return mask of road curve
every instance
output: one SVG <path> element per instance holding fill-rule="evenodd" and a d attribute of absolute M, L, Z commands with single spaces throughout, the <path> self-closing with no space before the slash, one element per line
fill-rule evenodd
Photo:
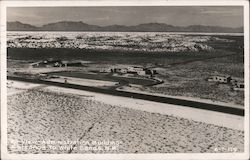
<path fill-rule="evenodd" d="M 7 79 L 12 80 L 23 81 L 27 82 L 43 84 L 56 86 L 60 87 L 76 89 L 94 92 L 118 96 L 127 97 L 152 101 L 164 103 L 177 105 L 185 107 L 189 107 L 207 110 L 219 112 L 236 115 L 240 116 L 244 116 L 244 109 L 225 106 L 206 103 L 188 100 L 178 99 L 176 98 L 164 97 L 152 95 L 143 94 L 139 93 L 135 93 L 124 91 L 113 90 L 105 89 L 94 87 L 84 86 L 80 85 L 63 83 L 48 81 L 43 80 L 39 79 L 35 79 L 25 78 L 21 77 L 7 76 Z"/>

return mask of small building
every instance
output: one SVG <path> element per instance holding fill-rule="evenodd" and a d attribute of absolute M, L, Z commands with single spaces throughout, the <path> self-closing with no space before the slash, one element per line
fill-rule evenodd
<path fill-rule="evenodd" d="M 68 61 L 60 61 L 62 62 L 62 66 L 67 67 L 68 65 Z"/>
<path fill-rule="evenodd" d="M 144 69 L 145 68 L 135 66 L 133 67 L 135 71 L 143 71 Z"/>
<path fill-rule="evenodd" d="M 233 90 L 242 91 L 244 91 L 244 83 L 240 82 L 236 83 L 233 85 Z"/>
<path fill-rule="evenodd" d="M 143 71 L 143 68 L 138 66 L 128 66 L 127 68 L 128 72 L 135 73 L 138 71 Z"/>
<path fill-rule="evenodd" d="M 112 71 L 111 72 L 112 68 L 103 68 L 99 71 L 102 73 L 111 73 Z"/>
<path fill-rule="evenodd" d="M 146 74 L 146 72 L 142 70 L 143 71 L 137 71 L 137 74 L 141 76 L 145 76 Z"/>
<path fill-rule="evenodd" d="M 152 75 L 157 74 L 156 70 L 148 69 L 150 68 L 145 68 L 138 66 L 126 66 L 122 67 L 116 67 L 108 68 L 104 68 L 99 71 L 102 73 L 112 73 L 129 74 L 136 74 L 142 76 L 149 76 L 147 75 L 154 76 Z"/>
<path fill-rule="evenodd" d="M 54 65 L 53 63 L 54 67 L 62 67 L 62 62 L 56 61 L 58 62 L 54 62 Z"/>
<path fill-rule="evenodd" d="M 145 68 L 144 71 L 145 71 L 147 75 L 152 75 L 150 76 L 157 74 L 156 70 Z"/>
<path fill-rule="evenodd" d="M 30 67 L 62 67 L 63 64 L 61 60 L 54 60 L 50 58 L 48 60 L 40 61 L 33 63 L 30 64 Z"/>
<path fill-rule="evenodd" d="M 78 67 L 83 66 L 83 62 L 81 61 L 63 61 L 59 60 L 47 59 L 49 60 L 40 61 L 33 63 L 30 64 L 30 68 L 35 67 L 35 68 L 38 67 L 69 67 L 67 66 Z"/>
<path fill-rule="evenodd" d="M 129 71 L 125 68 L 114 68 L 114 73 L 120 73 L 125 74 Z"/>
<path fill-rule="evenodd" d="M 230 85 L 232 89 L 236 91 L 236 90 L 239 91 L 244 91 L 244 82 L 239 78 L 233 78 L 230 76 L 219 76 L 215 75 L 217 76 L 212 76 L 208 78 L 208 81 L 217 82 L 226 84 Z"/>
<path fill-rule="evenodd" d="M 225 83 L 231 83 L 232 78 L 230 77 L 232 76 L 223 76 L 215 75 L 217 76 L 212 76 L 208 78 L 208 81 L 216 82 Z"/>

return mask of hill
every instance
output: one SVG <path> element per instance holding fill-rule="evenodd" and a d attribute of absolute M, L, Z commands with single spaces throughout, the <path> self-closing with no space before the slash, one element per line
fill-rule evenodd
<path fill-rule="evenodd" d="M 37 30 L 37 27 L 27 24 L 22 23 L 18 21 L 14 21 L 16 22 L 7 22 L 7 30 L 10 31 L 32 31 Z"/>
<path fill-rule="evenodd" d="M 33 26 L 29 24 L 25 24 L 17 21 L 13 22 L 7 22 L 7 30 L 10 31 L 108 31 L 117 32 L 115 31 L 124 32 L 209 32 L 214 33 L 212 32 L 227 33 L 243 33 L 243 27 L 235 28 L 224 27 L 216 26 L 209 26 L 197 25 L 185 26 L 185 27 L 169 25 L 164 23 L 149 23 L 141 24 L 133 26 L 117 25 L 104 26 L 92 25 L 85 23 L 81 22 L 67 21 L 63 21 L 52 23 L 46 24 L 40 27 Z"/>

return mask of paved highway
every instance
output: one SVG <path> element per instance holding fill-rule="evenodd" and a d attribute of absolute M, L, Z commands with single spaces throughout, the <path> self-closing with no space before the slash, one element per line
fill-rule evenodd
<path fill-rule="evenodd" d="M 39 79 L 31 79 L 27 78 L 19 77 L 8 76 L 7 79 L 35 83 L 43 84 L 61 87 L 68 88 L 76 89 L 94 92 L 118 96 L 127 97 L 152 101 L 164 103 L 177 105 L 185 107 L 189 107 L 208 110 L 230 114 L 242 116 L 244 116 L 244 109 L 225 106 L 206 103 L 188 100 L 179 99 L 175 98 L 165 97 L 150 95 L 138 93 L 134 93 L 125 91 L 121 91 L 115 90 L 105 89 L 94 87 L 85 86 L 73 84 L 48 81 L 43 80 Z"/>

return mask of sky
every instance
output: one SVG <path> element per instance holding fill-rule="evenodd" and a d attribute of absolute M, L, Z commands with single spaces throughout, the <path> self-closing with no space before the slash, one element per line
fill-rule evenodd
<path fill-rule="evenodd" d="M 11 7 L 7 8 L 7 21 L 18 21 L 36 26 L 40 26 L 44 24 L 56 22 L 61 21 L 81 21 L 85 23 L 96 25 L 104 26 L 117 24 L 118 25 L 136 25 L 144 23 L 164 23 L 177 26 L 200 25 L 218 26 L 231 27 L 243 27 L 243 6 L 174 6 L 120 6 L 118 7 Z"/>

